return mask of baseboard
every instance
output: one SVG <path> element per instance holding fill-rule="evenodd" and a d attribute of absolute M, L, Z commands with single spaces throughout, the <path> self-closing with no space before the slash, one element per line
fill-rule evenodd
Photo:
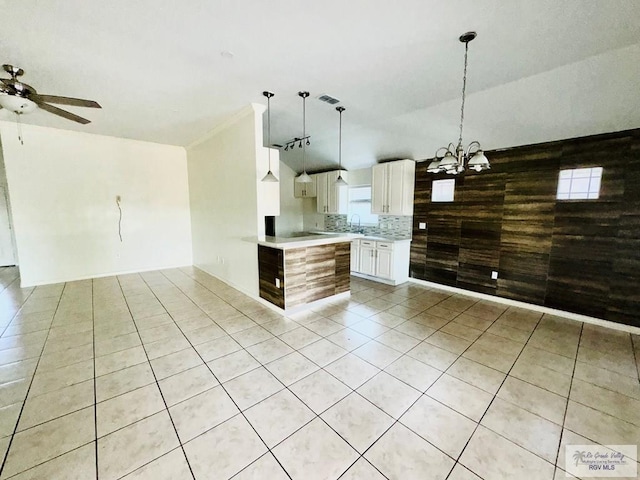
<path fill-rule="evenodd" d="M 565 318 L 577 321 L 600 326 L 633 334 L 640 335 L 640 328 L 611 321 L 575 313 L 510 299 L 481 293 L 418 279 L 410 278 L 409 281 L 413 283 L 454 293 L 459 293 L 465 295 L 511 306 L 514 306 L 540 312 Z"/>
<path fill-rule="evenodd" d="M 410 280 L 408 278 L 402 279 L 401 281 L 397 281 L 369 275 L 358 272 L 352 271 L 351 270 L 350 275 L 352 276 L 385 284 L 395 286 L 405 283 Z"/>
<path fill-rule="evenodd" d="M 89 275 L 69 278 L 59 278 L 51 280 L 47 280 L 37 281 L 33 283 L 25 284 L 21 276 L 21 288 L 27 288 L 53 284 L 70 282 L 102 278 L 113 276 L 141 273 L 162 270 L 189 267 L 190 265 L 181 264 L 177 265 L 171 265 L 157 266 L 141 269 L 127 270 L 104 273 L 93 274 Z"/>

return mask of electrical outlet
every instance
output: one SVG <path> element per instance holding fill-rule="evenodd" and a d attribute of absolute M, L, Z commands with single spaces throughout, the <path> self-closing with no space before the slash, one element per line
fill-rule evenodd
<path fill-rule="evenodd" d="M 498 272 L 496 271 L 492 271 L 491 275 L 491 279 L 495 280 L 498 279 Z"/>
<path fill-rule="evenodd" d="M 426 229 L 426 223 L 424 222 L 420 222 L 419 225 L 419 229 L 423 229 L 422 230 Z"/>
<path fill-rule="evenodd" d="M 278 278 L 275 279 L 275 284 L 277 288 L 280 288 L 280 279 Z"/>

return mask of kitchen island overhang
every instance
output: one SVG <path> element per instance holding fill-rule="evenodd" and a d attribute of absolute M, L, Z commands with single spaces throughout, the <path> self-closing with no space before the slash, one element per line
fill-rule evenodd
<path fill-rule="evenodd" d="M 350 251 L 352 238 L 362 235 L 346 234 L 329 234 L 327 235 L 312 235 L 289 238 L 281 237 L 265 237 L 258 241 L 259 283 L 259 296 L 265 300 L 286 311 L 321 300 L 350 293 Z"/>

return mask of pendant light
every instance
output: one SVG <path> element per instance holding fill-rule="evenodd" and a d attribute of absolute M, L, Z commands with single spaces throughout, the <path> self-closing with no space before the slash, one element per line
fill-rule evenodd
<path fill-rule="evenodd" d="M 348 186 L 347 182 L 342 178 L 341 171 L 342 170 L 341 165 L 341 157 L 342 135 L 342 113 L 346 110 L 345 107 L 340 106 L 335 108 L 339 113 L 339 170 L 339 174 L 335 182 L 336 185 L 341 186 Z"/>
<path fill-rule="evenodd" d="M 261 182 L 274 183 L 278 183 L 278 178 L 272 173 L 271 166 L 271 148 L 270 125 L 270 100 L 274 95 L 274 93 L 268 91 L 264 91 L 263 94 L 267 99 L 267 140 L 268 150 L 269 168 L 267 173 Z"/>
<path fill-rule="evenodd" d="M 301 139 L 298 139 L 300 143 L 302 148 L 303 170 L 302 174 L 295 178 L 295 182 L 300 183 L 312 183 L 312 178 L 307 174 L 306 169 L 305 159 L 306 145 L 309 143 L 306 134 L 306 99 L 309 95 L 309 92 L 305 91 L 301 91 L 297 94 L 302 98 L 303 104 L 303 135 Z M 307 142 L 302 141 L 307 138 Z"/>
<path fill-rule="evenodd" d="M 456 147 L 452 142 L 446 147 L 442 147 L 436 151 L 435 157 L 428 167 L 427 172 L 432 173 L 445 173 L 455 175 L 464 172 L 465 168 L 465 162 L 469 169 L 479 172 L 490 169 L 490 164 L 481 147 L 480 143 L 476 141 L 471 142 L 465 151 L 462 145 L 462 137 L 464 117 L 464 110 L 466 94 L 467 67 L 468 61 L 468 44 L 477 37 L 477 32 L 467 32 L 459 37 L 459 41 L 465 44 L 464 71 L 463 78 L 462 97 L 461 114 L 459 130 L 459 139 Z M 444 151 L 444 155 L 440 157 L 438 156 L 441 151 Z M 475 148 L 474 152 L 471 148 Z"/>

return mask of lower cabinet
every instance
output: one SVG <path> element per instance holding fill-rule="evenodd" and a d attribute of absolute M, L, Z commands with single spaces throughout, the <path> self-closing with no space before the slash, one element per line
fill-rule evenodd
<path fill-rule="evenodd" d="M 351 264 L 352 274 L 363 276 L 376 280 L 396 285 L 408 281 L 409 275 L 410 240 L 392 241 L 386 241 L 362 239 L 352 242 L 352 253 Z M 357 258 L 354 258 L 354 250 L 358 251 Z M 355 243 L 360 244 L 354 248 Z"/>

